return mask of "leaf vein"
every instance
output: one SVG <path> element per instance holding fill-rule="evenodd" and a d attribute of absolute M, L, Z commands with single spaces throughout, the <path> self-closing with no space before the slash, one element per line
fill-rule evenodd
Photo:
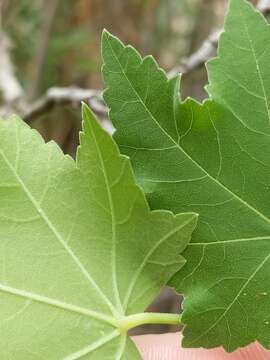
<path fill-rule="evenodd" d="M 74 262 L 78 267 L 82 273 L 104 301 L 109 307 L 114 314 L 115 310 L 112 304 L 99 287 L 76 255 L 73 251 L 68 245 L 57 230 L 56 228 L 49 219 L 43 210 L 39 205 L 30 192 L 26 186 L 23 181 L 16 172 L 12 165 L 5 155 L 1 149 L 0 153 L 3 159 L 18 182 L 28 198 L 41 217 L 57 239 L 67 252 Z"/>

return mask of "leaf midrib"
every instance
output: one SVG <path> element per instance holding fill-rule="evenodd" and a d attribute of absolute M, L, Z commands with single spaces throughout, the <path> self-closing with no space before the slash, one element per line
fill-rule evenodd
<path fill-rule="evenodd" d="M 81 315 L 93 318 L 107 323 L 113 326 L 117 327 L 117 321 L 113 317 L 107 316 L 99 312 L 94 311 L 72 304 L 71 304 L 51 298 L 39 294 L 8 286 L 0 283 L 0 292 L 3 292 L 15 296 L 41 303 L 45 305 L 54 307 Z"/>
<path fill-rule="evenodd" d="M 116 267 L 116 221 L 114 205 L 111 190 L 107 173 L 103 157 L 101 153 L 100 149 L 95 133 L 91 127 L 92 137 L 94 140 L 95 145 L 101 166 L 103 174 L 107 192 L 110 209 L 111 221 L 112 237 L 111 241 L 112 245 L 111 257 L 112 257 L 111 261 L 112 271 L 112 279 L 115 299 L 117 303 L 117 309 L 120 314 L 124 315 L 123 307 L 121 302 L 120 295 L 118 287 Z M 92 122 L 91 125 L 92 127 Z"/>
<path fill-rule="evenodd" d="M 171 137 L 163 128 L 155 118 L 152 113 L 144 103 L 142 99 L 130 80 L 126 74 L 124 69 L 112 47 L 108 39 L 106 39 L 111 49 L 113 55 L 120 67 L 123 74 L 133 90 L 140 102 L 143 106 L 154 122 L 160 129 L 172 142 L 178 150 L 182 152 L 187 158 L 205 174 L 214 182 L 218 185 L 224 190 L 229 193 L 239 201 L 254 212 L 265 221 L 270 225 L 270 219 L 258 210 L 228 188 L 222 183 L 218 180 L 212 176 L 198 163 Z"/>
<path fill-rule="evenodd" d="M 207 246 L 223 244 L 238 243 L 242 243 L 255 241 L 259 241 L 270 240 L 270 236 L 259 236 L 255 237 L 245 238 L 240 238 L 225 240 L 209 242 L 200 243 L 198 242 L 193 242 L 188 244 L 188 246 Z"/>

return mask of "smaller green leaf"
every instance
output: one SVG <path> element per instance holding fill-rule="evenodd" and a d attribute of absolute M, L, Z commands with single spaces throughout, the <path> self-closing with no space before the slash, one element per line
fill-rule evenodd
<path fill-rule="evenodd" d="M 142 191 L 135 183 L 128 158 L 120 155 L 116 146 L 108 134 L 103 130 L 87 107 L 83 106 L 83 130 L 76 163 L 61 152 L 54 142 L 45 144 L 38 133 L 32 130 L 21 120 L 15 117 L 0 123 L 0 321 L 0 358 L 16 360 L 56 359 L 135 360 L 140 358 L 135 346 L 127 337 L 127 329 L 148 321 L 157 321 L 158 315 L 134 315 L 138 312 L 142 312 L 172 275 L 182 267 L 185 261 L 180 254 L 186 246 L 196 223 L 196 215 L 192 213 L 175 215 L 165 211 L 150 212 Z"/>
<path fill-rule="evenodd" d="M 225 30 L 222 34 L 219 43 L 218 57 L 210 61 L 207 65 L 209 77 L 209 84 L 207 87 L 208 92 L 213 99 L 231 111 L 239 122 L 252 131 L 264 134 L 269 136 L 270 132 L 270 69 L 269 65 L 270 51 L 270 27 L 263 15 L 255 9 L 249 2 L 242 0 L 231 0 L 228 13 L 225 20 Z"/>

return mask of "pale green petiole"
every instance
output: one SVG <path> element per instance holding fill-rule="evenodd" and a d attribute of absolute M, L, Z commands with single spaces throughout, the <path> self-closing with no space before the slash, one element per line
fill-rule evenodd
<path fill-rule="evenodd" d="M 141 313 L 123 317 L 118 323 L 118 327 L 121 331 L 125 332 L 140 325 L 151 324 L 161 324 L 180 325 L 181 323 L 181 315 L 177 314 L 163 313 L 149 313 L 145 312 L 147 313 Z"/>

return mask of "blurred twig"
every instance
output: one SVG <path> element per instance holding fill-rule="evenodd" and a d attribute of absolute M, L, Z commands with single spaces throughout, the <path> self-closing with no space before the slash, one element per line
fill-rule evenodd
<path fill-rule="evenodd" d="M 183 61 L 182 65 L 176 67 L 169 71 L 168 75 L 170 79 L 179 73 L 186 74 L 193 71 L 198 68 L 199 68 L 205 64 L 205 62 L 209 60 L 215 56 L 217 51 L 218 42 L 220 35 L 223 31 L 223 29 L 219 29 L 212 32 L 203 43 L 199 49 L 185 60 Z M 257 4 L 257 9 L 263 13 L 264 15 L 268 15 L 270 12 L 270 0 L 259 0 Z"/>
<path fill-rule="evenodd" d="M 14 67 L 10 57 L 10 53 L 11 43 L 7 35 L 2 31 L 0 33 L 0 55 L 1 53 L 0 60 L 0 90 L 2 97 L 4 101 L 7 106 L 12 106 L 16 100 L 17 101 L 23 97 L 24 93 L 23 89 L 16 77 Z"/>
<path fill-rule="evenodd" d="M 10 53 L 11 52 L 12 44 L 11 40 L 2 28 L 2 18 L 6 7 L 9 1 L 0 0 L 0 91 L 2 102 L 4 103 L 4 107 L 0 109 L 0 115 L 18 107 L 22 109 L 24 108 L 24 90 L 16 76 L 15 72 L 15 68 L 12 61 Z"/>
<path fill-rule="evenodd" d="M 85 89 L 72 86 L 70 87 L 54 87 L 49 89 L 47 93 L 21 113 L 22 118 L 28 123 L 32 123 L 36 119 L 52 110 L 55 106 L 64 105 L 70 105 L 75 107 L 79 107 L 82 101 L 83 102 L 87 103 L 96 114 L 98 114 L 102 121 L 103 126 L 112 133 L 112 127 L 107 120 L 107 108 L 104 103 L 102 98 L 101 91 L 92 89 Z"/>
<path fill-rule="evenodd" d="M 260 0 L 257 5 L 257 9 L 266 15 L 270 13 L 270 1 L 268 0 Z"/>
<path fill-rule="evenodd" d="M 41 27 L 40 32 L 37 52 L 33 62 L 32 80 L 30 83 L 30 87 L 28 93 L 29 98 L 33 99 L 38 91 L 40 82 L 42 75 L 42 71 L 45 60 L 49 42 L 51 32 L 56 14 L 57 8 L 59 4 L 59 0 L 44 0 L 42 8 L 43 19 L 43 23 Z"/>
<path fill-rule="evenodd" d="M 198 68 L 199 68 L 205 64 L 205 62 L 212 58 L 216 55 L 218 40 L 223 30 L 216 30 L 211 33 L 203 43 L 199 49 L 191 55 L 185 60 L 181 63 L 183 64 L 170 70 L 167 77 L 171 78 L 175 76 L 180 73 L 182 74 L 186 74 L 193 71 Z"/>
<path fill-rule="evenodd" d="M 102 103 L 101 92 L 97 90 L 89 89 L 84 89 L 71 86 L 73 87 L 54 87 L 49 89 L 45 95 L 38 100 L 23 113 L 22 116 L 27 123 L 31 123 L 37 118 L 45 113 L 49 112 L 54 106 L 59 105 L 71 105 L 76 106 L 83 101 L 87 103 L 91 106 L 94 111 L 104 116 L 106 112 L 106 106 Z"/>

